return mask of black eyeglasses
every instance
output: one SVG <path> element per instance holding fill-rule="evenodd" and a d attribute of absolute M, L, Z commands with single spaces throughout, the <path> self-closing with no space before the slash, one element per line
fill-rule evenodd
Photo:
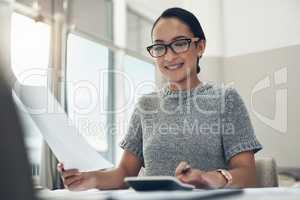
<path fill-rule="evenodd" d="M 147 49 L 150 55 L 155 58 L 163 56 L 167 53 L 167 49 L 168 47 L 176 54 L 185 52 L 189 49 L 191 42 L 197 42 L 201 39 L 197 38 L 182 38 L 184 39 L 179 39 L 172 42 L 168 44 L 154 44 L 150 46 L 147 47 Z"/>

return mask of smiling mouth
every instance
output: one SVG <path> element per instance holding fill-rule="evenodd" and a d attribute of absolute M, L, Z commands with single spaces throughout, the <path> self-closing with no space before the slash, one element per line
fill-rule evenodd
<path fill-rule="evenodd" d="M 175 70 L 182 67 L 184 63 L 180 63 L 176 64 L 170 65 L 165 66 L 166 69 L 171 70 Z"/>

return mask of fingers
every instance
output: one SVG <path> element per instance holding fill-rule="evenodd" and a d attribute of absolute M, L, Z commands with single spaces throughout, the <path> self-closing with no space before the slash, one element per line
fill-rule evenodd
<path fill-rule="evenodd" d="M 176 178 L 182 182 L 186 183 L 186 176 L 182 175 L 176 175 Z"/>
<path fill-rule="evenodd" d="M 179 176 L 185 173 L 187 169 L 190 169 L 190 167 L 186 161 L 181 161 L 183 162 L 180 162 L 175 171 L 175 175 L 178 176 Z"/>
<path fill-rule="evenodd" d="M 65 182 L 66 188 L 67 188 L 72 191 L 80 191 L 89 189 L 94 188 L 96 188 L 96 184 L 95 179 L 91 174 L 93 173 L 91 172 L 82 172 L 81 175 L 75 176 L 70 177 L 65 180 Z"/>
<path fill-rule="evenodd" d="M 76 183 L 80 182 L 80 181 L 82 178 L 81 173 L 77 170 L 79 169 L 73 169 L 65 170 L 64 167 L 63 163 L 58 163 L 57 168 L 57 169 L 61 175 L 63 182 L 66 188 L 70 188 L 70 186 Z"/>
<path fill-rule="evenodd" d="M 203 176 L 202 178 L 204 172 L 203 172 L 200 170 L 194 169 L 192 169 L 188 172 L 190 173 L 185 173 L 178 176 L 177 175 L 178 180 L 179 180 L 184 183 L 190 184 L 196 186 L 198 188 L 207 188 L 207 184 L 203 178 Z"/>
<path fill-rule="evenodd" d="M 64 169 L 64 165 L 62 163 L 58 163 L 57 165 L 57 169 L 61 174 L 61 176 L 65 179 L 72 176 L 76 176 L 80 175 L 80 171 L 79 173 L 78 169 L 72 169 L 66 170 Z"/>
<path fill-rule="evenodd" d="M 62 178 L 65 188 L 69 188 L 67 189 L 73 188 L 77 188 L 74 185 L 74 183 L 80 182 L 83 178 L 80 172 L 77 171 L 79 170 L 71 169 L 73 170 L 68 170 L 64 172 L 62 172 Z"/>
<path fill-rule="evenodd" d="M 182 174 L 182 170 L 184 169 L 187 164 L 187 162 L 183 161 L 181 162 L 180 162 L 175 171 L 175 175 L 178 176 L 181 174 Z"/>
<path fill-rule="evenodd" d="M 75 181 L 70 185 L 65 188 L 67 188 L 71 191 L 79 191 L 84 190 L 86 189 L 82 187 L 81 184 L 81 180 L 77 180 L 79 181 Z"/>
<path fill-rule="evenodd" d="M 68 189 L 71 191 L 81 191 L 89 189 L 89 188 L 84 186 L 82 179 L 80 180 L 74 181 L 73 183 L 68 186 Z"/>
<path fill-rule="evenodd" d="M 66 179 L 73 176 L 79 176 L 82 174 L 77 170 L 79 169 L 69 169 L 71 170 L 66 170 L 62 172 L 62 176 L 65 180 Z"/>
<path fill-rule="evenodd" d="M 182 182 L 185 183 L 195 185 L 194 182 L 194 178 L 190 175 L 180 175 L 176 177 L 178 178 L 177 179 Z"/>
<path fill-rule="evenodd" d="M 57 165 L 57 169 L 59 172 L 63 172 L 64 171 L 64 167 L 63 163 L 58 163 Z"/>
<path fill-rule="evenodd" d="M 80 181 L 83 177 L 81 176 L 72 176 L 70 177 L 65 179 L 64 181 L 65 187 L 66 185 L 68 189 L 72 184 L 74 184 L 76 182 Z"/>
<path fill-rule="evenodd" d="M 182 182 L 185 183 L 189 183 L 191 178 L 191 176 L 186 174 L 179 174 L 181 175 L 177 175 L 176 178 Z"/>

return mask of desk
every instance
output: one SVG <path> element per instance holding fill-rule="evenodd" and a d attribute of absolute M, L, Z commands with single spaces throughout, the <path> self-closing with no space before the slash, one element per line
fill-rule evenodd
<path fill-rule="evenodd" d="M 196 196 L 200 191 L 192 191 L 188 192 L 184 191 L 160 192 L 155 192 L 139 193 L 132 190 L 123 190 L 105 191 L 93 190 L 78 192 L 73 192 L 65 190 L 57 190 L 53 191 L 47 190 L 38 191 L 38 196 L 42 200 L 104 200 L 109 199 L 132 200 L 151 200 L 170 199 L 174 200 L 178 199 L 182 199 L 186 200 L 191 199 L 200 199 Z M 300 188 L 254 188 L 244 189 L 242 194 L 235 195 L 215 199 L 236 200 L 294 200 L 300 200 Z"/>

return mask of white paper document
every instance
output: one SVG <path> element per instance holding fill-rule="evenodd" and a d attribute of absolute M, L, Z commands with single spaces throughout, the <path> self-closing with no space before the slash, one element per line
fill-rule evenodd
<path fill-rule="evenodd" d="M 63 109 L 50 92 L 45 87 L 29 86 L 22 86 L 21 89 L 14 94 L 14 98 L 18 107 L 21 112 L 26 112 L 33 120 L 39 129 L 43 137 L 59 161 L 64 164 L 65 169 L 77 169 L 80 171 L 88 171 L 111 168 L 113 165 L 103 157 L 93 148 L 87 142 L 78 132 L 75 127 L 76 126 L 71 125 L 69 120 Z"/>

